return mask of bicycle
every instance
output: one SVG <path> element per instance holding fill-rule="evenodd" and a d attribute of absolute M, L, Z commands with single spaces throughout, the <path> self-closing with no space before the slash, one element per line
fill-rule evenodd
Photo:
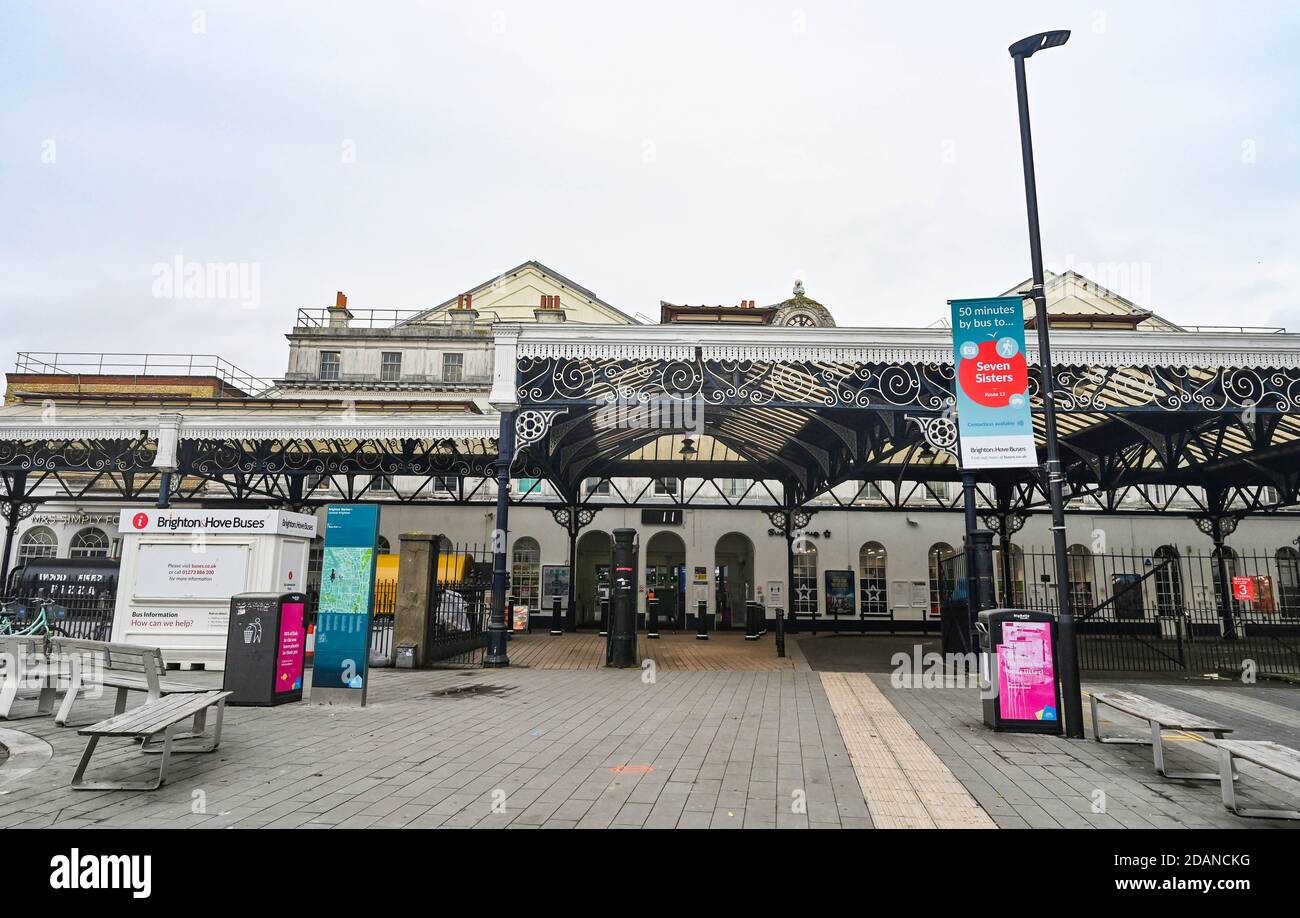
<path fill-rule="evenodd" d="M 67 608 L 48 599 L 37 599 L 29 603 L 19 600 L 10 600 L 0 603 L 0 635 L 25 636 L 68 636 L 67 631 L 60 625 L 51 622 L 51 614 L 55 619 L 62 620 L 67 616 Z M 27 624 L 27 618 L 35 612 L 31 622 Z"/>

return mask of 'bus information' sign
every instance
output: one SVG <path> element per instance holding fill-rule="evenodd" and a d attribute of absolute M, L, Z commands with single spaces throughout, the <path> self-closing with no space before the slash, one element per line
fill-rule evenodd
<path fill-rule="evenodd" d="M 962 469 L 1033 467 L 1037 462 L 1028 391 L 1029 371 L 1025 353 L 1025 332 L 1022 300 L 1020 296 L 951 301 L 956 383 L 955 389 Z"/>

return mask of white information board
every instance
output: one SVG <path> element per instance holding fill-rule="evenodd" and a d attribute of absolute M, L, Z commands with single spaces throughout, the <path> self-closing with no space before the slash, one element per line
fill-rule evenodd
<path fill-rule="evenodd" d="M 134 599 L 213 599 L 228 600 L 232 595 L 247 591 L 247 576 L 251 547 L 246 544 L 227 544 L 211 543 L 193 546 L 182 543 L 146 543 L 139 546 L 136 577 L 133 593 Z"/>

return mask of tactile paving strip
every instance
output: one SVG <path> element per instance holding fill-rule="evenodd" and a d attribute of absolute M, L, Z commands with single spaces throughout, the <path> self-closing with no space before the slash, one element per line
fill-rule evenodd
<path fill-rule="evenodd" d="M 820 676 L 863 791 L 874 824 L 881 828 L 997 828 L 994 822 L 865 674 L 825 672 Z"/>

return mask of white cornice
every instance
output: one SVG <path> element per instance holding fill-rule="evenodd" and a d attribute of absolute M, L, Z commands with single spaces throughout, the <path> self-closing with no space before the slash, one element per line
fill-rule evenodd
<path fill-rule="evenodd" d="M 845 328 L 649 326 L 631 327 L 565 325 L 505 326 L 497 331 L 507 332 L 520 357 L 544 357 L 656 359 L 692 359 L 699 347 L 705 359 L 746 360 L 834 361 L 854 363 L 890 363 L 895 362 L 952 363 L 951 331 L 944 328 Z M 1053 330 L 1052 335 L 1052 361 L 1058 365 L 1129 366 L 1133 365 L 1279 367 L 1300 367 L 1300 334 L 1271 334 L 1160 332 L 1124 332 L 1085 330 Z M 1038 349 L 1031 329 L 1027 349 L 1030 360 L 1037 361 Z"/>
<path fill-rule="evenodd" d="M 177 416 L 172 412 L 150 415 L 115 415 L 103 414 L 79 416 L 71 412 L 60 412 L 43 423 L 29 415 L 0 418 L 0 440 L 128 439 L 138 437 L 143 430 L 150 440 L 158 437 L 160 427 L 169 428 L 179 421 L 178 440 L 183 441 L 207 439 L 264 440 L 297 439 L 456 439 L 467 440 L 496 437 L 499 431 L 499 418 L 486 416 L 472 418 L 409 413 L 363 416 L 343 410 L 333 414 L 287 415 L 279 412 L 262 416 L 239 413 L 209 413 Z"/>

